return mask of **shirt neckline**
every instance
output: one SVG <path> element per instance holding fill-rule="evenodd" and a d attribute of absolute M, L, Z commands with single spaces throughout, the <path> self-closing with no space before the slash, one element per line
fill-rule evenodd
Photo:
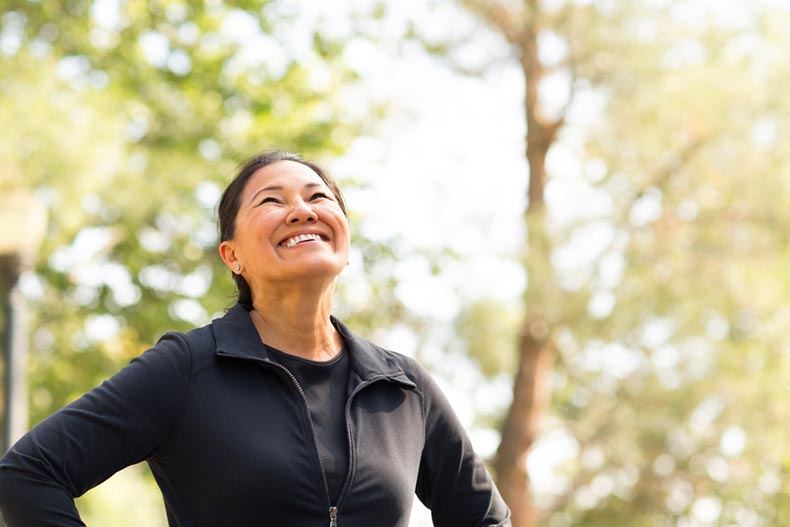
<path fill-rule="evenodd" d="M 281 359 L 289 360 L 298 362 L 312 366 L 323 367 L 327 367 L 332 366 L 339 362 L 347 353 L 347 347 L 344 342 L 340 350 L 335 356 L 328 360 L 324 361 L 316 361 L 288 353 L 268 345 L 264 344 L 268 351 L 272 352 L 277 357 Z"/>

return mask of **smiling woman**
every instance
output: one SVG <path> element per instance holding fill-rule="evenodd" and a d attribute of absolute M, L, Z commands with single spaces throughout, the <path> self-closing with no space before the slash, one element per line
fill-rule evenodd
<path fill-rule="evenodd" d="M 292 153 L 266 152 L 250 159 L 224 192 L 219 208 L 220 256 L 231 271 L 239 292 L 238 303 L 224 316 L 186 334 L 171 332 L 111 379 L 39 424 L 0 461 L 0 504 L 8 526 L 83 525 L 72 500 L 125 466 L 147 460 L 162 492 L 171 526 L 260 525 L 407 526 L 414 493 L 430 508 L 435 526 L 509 526 L 509 512 L 443 394 L 428 374 L 414 360 L 361 339 L 331 314 L 335 279 L 348 261 L 350 237 L 344 201 L 336 184 L 320 167 Z"/>
<path fill-rule="evenodd" d="M 294 221 L 299 222 L 299 214 L 309 213 L 305 223 L 312 224 L 317 218 L 310 216 L 312 209 L 308 206 L 318 200 L 332 201 L 332 209 L 339 208 L 343 218 L 347 217 L 346 205 L 339 188 L 332 178 L 317 165 L 294 154 L 280 151 L 262 153 L 251 158 L 241 169 L 236 177 L 227 187 L 219 205 L 220 253 L 223 259 L 230 267 L 239 292 L 239 303 L 252 308 L 252 295 L 242 261 L 237 261 L 235 250 L 237 246 L 236 234 L 239 223 L 242 229 L 251 221 L 279 220 L 285 223 L 285 218 L 277 218 L 275 214 L 289 213 L 287 198 L 293 199 L 298 198 L 304 206 L 295 210 L 296 216 L 290 216 L 291 230 L 296 230 Z M 299 181 L 289 181 L 289 175 L 296 176 Z M 348 226 L 345 220 L 345 230 L 348 234 Z M 285 186 L 290 190 L 287 197 Z M 349 242 L 346 238 L 346 251 Z"/>
<path fill-rule="evenodd" d="M 221 233 L 220 255 L 239 281 L 247 282 L 252 292 L 252 307 L 261 314 L 272 309 L 277 299 L 290 298 L 288 308 L 298 308 L 302 313 L 314 306 L 330 307 L 334 279 L 348 262 L 349 244 L 349 229 L 339 191 L 326 174 L 322 177 L 311 167 L 290 159 L 284 159 L 256 168 L 240 193 L 226 194 L 220 205 L 221 215 L 235 213 L 235 221 L 223 222 L 234 226 L 232 237 L 226 232 Z M 285 156 L 269 154 L 253 160 L 253 166 L 261 165 L 262 161 Z M 329 312 L 317 313 L 321 319 L 328 320 Z M 321 298 L 314 298 L 315 292 L 321 291 Z"/>

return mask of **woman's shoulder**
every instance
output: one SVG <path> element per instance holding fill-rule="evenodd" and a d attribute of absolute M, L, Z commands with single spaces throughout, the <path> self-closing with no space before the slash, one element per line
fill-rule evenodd
<path fill-rule="evenodd" d="M 161 336 L 158 343 L 167 343 L 176 345 L 185 349 L 192 353 L 212 353 L 216 348 L 216 341 L 214 335 L 214 321 L 204 326 L 194 328 L 186 332 L 173 331 L 169 331 Z"/>
<path fill-rule="evenodd" d="M 136 359 L 145 362 L 156 361 L 175 362 L 181 364 L 184 369 L 193 370 L 209 363 L 214 355 L 216 347 L 212 323 L 193 329 L 186 332 L 172 330 L 163 334 L 151 348 Z"/>
<path fill-rule="evenodd" d="M 216 351 L 221 347 L 247 344 L 251 340 L 255 342 L 259 341 L 246 310 L 238 303 L 221 316 L 218 316 L 206 325 L 184 332 L 176 331 L 169 331 L 161 336 L 157 345 L 174 345 L 186 350 L 193 354 L 213 356 Z"/>
<path fill-rule="evenodd" d="M 427 373 L 426 369 L 414 358 L 406 353 L 392 350 L 373 344 L 379 352 L 388 357 L 393 362 L 403 369 L 403 371 L 411 376 L 415 376 L 422 377 Z"/>
<path fill-rule="evenodd" d="M 386 348 L 354 333 L 342 322 L 335 321 L 352 350 L 352 354 L 358 353 L 356 362 L 369 371 L 377 370 L 377 373 L 403 374 L 419 389 L 424 383 L 428 371 L 414 358 L 402 352 Z"/>

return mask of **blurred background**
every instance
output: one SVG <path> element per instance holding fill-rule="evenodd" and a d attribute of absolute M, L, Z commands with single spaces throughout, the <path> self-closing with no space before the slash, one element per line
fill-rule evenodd
<path fill-rule="evenodd" d="M 234 285 L 218 257 L 215 207 L 237 164 L 262 148 L 292 149 L 327 166 L 345 189 L 355 241 L 351 264 L 339 279 L 336 313 L 361 335 L 419 360 L 435 374 L 497 480 L 519 527 L 724 526 L 790 525 L 790 199 L 790 4 L 784 0 L 485 0 L 360 1 L 2 0 L 0 19 L 0 269 L 3 312 L 3 450 L 26 429 L 117 371 L 169 329 L 185 331 L 221 315 L 233 302 Z M 124 470 L 77 501 L 87 525 L 165 526 L 162 502 L 146 466 Z M 428 513 L 417 501 L 412 525 L 431 525 Z"/>

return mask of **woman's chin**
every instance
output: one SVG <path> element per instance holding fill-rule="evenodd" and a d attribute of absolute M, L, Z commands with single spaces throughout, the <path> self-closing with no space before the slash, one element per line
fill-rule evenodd
<path fill-rule="evenodd" d="M 345 263 L 337 261 L 336 259 L 316 258 L 310 258 L 287 264 L 283 274 L 296 279 L 313 279 L 317 280 L 326 279 L 334 279 L 345 267 Z"/>

